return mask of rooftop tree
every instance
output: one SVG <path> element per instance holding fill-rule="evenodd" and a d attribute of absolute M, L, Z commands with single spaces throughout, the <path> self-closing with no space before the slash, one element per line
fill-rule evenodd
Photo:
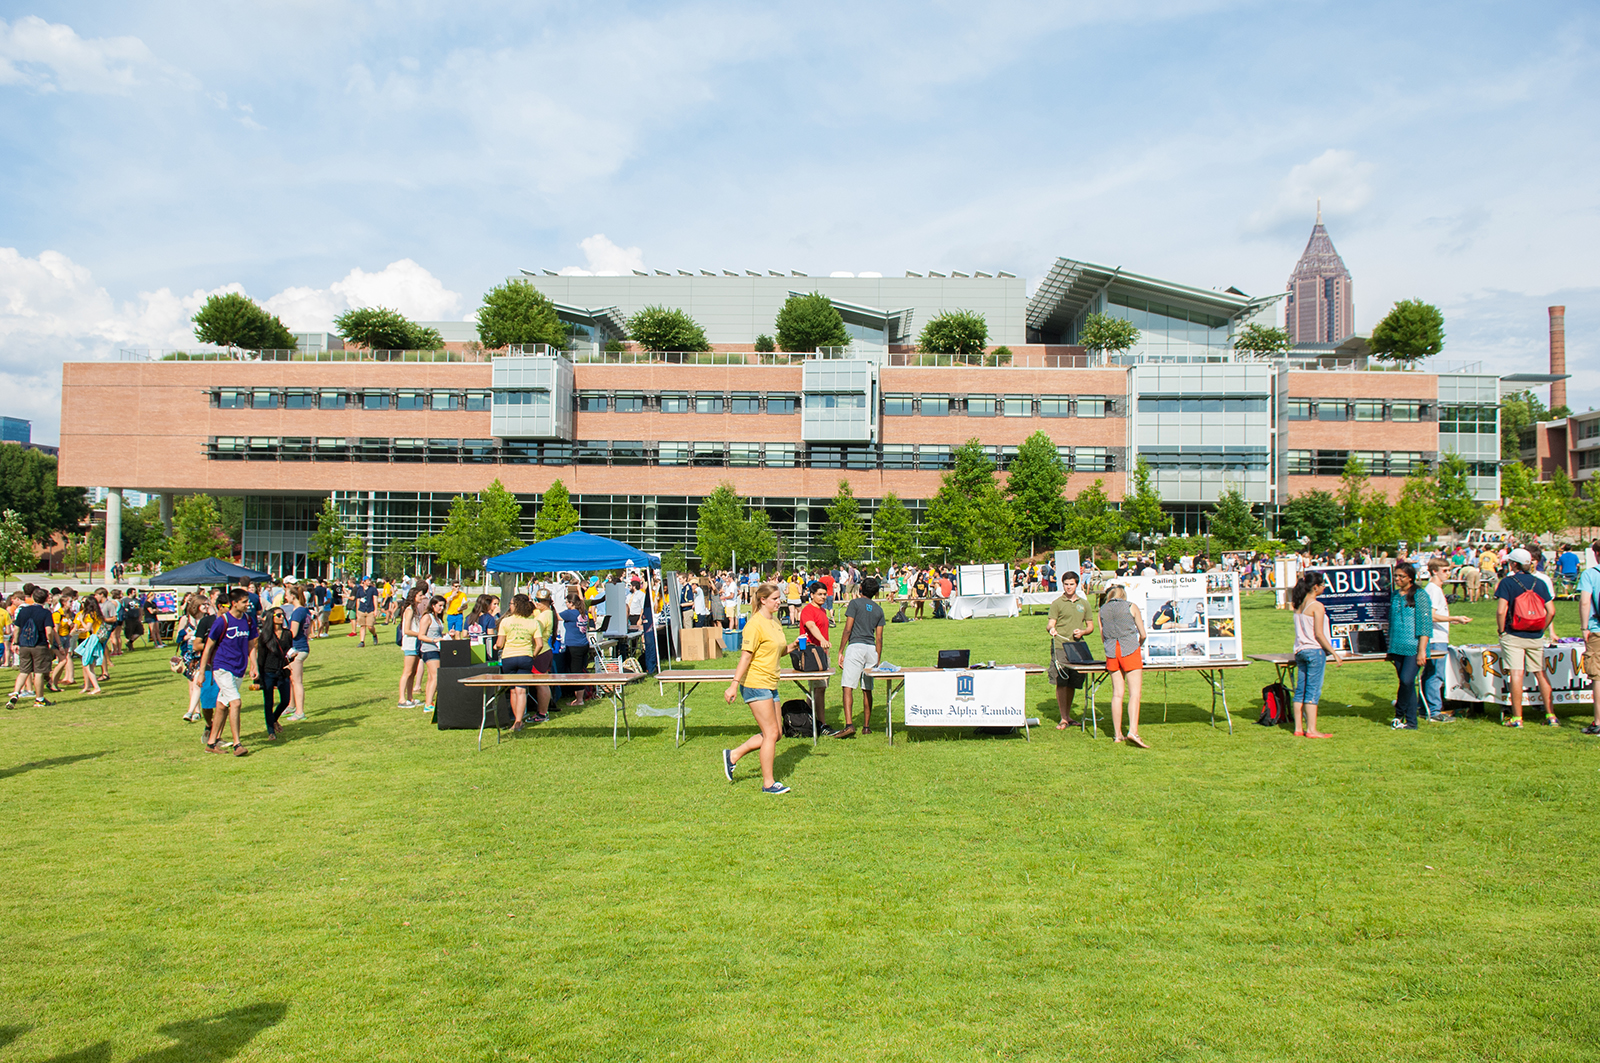
<path fill-rule="evenodd" d="M 1078 343 L 1091 351 L 1098 351 L 1104 354 L 1115 354 L 1127 350 L 1139 341 L 1140 331 L 1129 321 L 1102 313 L 1088 314 L 1078 333 Z"/>
<path fill-rule="evenodd" d="M 559 347 L 566 345 L 567 328 L 559 319 L 554 305 L 545 294 L 524 279 L 506 281 L 483 295 L 483 303 L 477 312 L 479 338 L 487 349 L 500 349 L 512 345 L 543 344 Z"/>
<path fill-rule="evenodd" d="M 1261 357 L 1267 357 L 1287 352 L 1291 349 L 1292 343 L 1288 332 L 1282 328 L 1249 323 L 1234 337 L 1233 346 L 1235 350 Z"/>
<path fill-rule="evenodd" d="M 419 325 L 404 316 L 397 310 L 380 307 L 351 309 L 335 319 L 334 326 L 342 337 L 370 350 L 438 350 L 444 346 L 444 340 L 437 330 Z"/>
<path fill-rule="evenodd" d="M 711 347 L 703 329 L 691 316 L 681 309 L 654 305 L 644 307 L 629 318 L 627 327 L 631 338 L 647 351 L 694 352 L 710 351 Z"/>
<path fill-rule="evenodd" d="M 970 311 L 956 310 L 943 312 L 932 317 L 924 327 L 919 338 L 918 348 L 925 353 L 965 356 L 981 355 L 985 349 L 988 333 L 986 321 L 983 315 Z"/>
<path fill-rule="evenodd" d="M 232 292 L 210 296 L 192 319 L 195 325 L 195 337 L 202 343 L 248 350 L 292 350 L 297 346 L 294 337 L 278 318 L 268 312 L 242 293 Z"/>
<path fill-rule="evenodd" d="M 811 352 L 821 347 L 849 345 L 849 337 L 840 313 L 827 296 L 815 291 L 805 295 L 790 295 L 776 316 L 777 346 L 785 352 Z"/>
<path fill-rule="evenodd" d="M 1396 303 L 1390 312 L 1373 330 L 1369 343 L 1370 351 L 1378 360 L 1409 365 L 1441 352 L 1444 341 L 1444 319 L 1437 307 L 1417 300 L 1403 300 Z"/>

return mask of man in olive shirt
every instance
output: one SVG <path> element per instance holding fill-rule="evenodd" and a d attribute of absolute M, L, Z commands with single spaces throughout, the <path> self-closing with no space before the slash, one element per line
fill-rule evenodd
<path fill-rule="evenodd" d="M 1070 642 L 1084 643 L 1087 651 L 1086 637 L 1095 631 L 1094 614 L 1088 602 L 1078 595 L 1079 573 L 1069 571 L 1061 574 L 1061 595 L 1051 603 L 1047 625 L 1047 629 L 1052 638 L 1052 654 L 1055 659 L 1058 673 L 1056 695 L 1060 718 L 1058 730 L 1077 725 L 1071 716 L 1071 709 L 1076 690 L 1084 685 L 1084 677 L 1077 671 L 1064 666 L 1065 650 L 1061 643 Z"/>

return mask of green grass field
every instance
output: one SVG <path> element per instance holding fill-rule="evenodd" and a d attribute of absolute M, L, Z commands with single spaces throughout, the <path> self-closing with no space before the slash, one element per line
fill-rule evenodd
<path fill-rule="evenodd" d="M 0 811 L 5 827 L 0 963 L 0 1060 L 758 1060 L 1594 1060 L 1600 1053 L 1596 821 L 1600 821 L 1600 740 L 1579 735 L 1587 707 L 1566 707 L 1568 726 L 1510 731 L 1481 720 L 1391 732 L 1392 670 L 1374 664 L 1329 670 L 1320 743 L 1253 726 L 1267 666 L 1228 674 L 1236 732 L 1208 726 L 1206 685 L 1186 676 L 1148 690 L 1144 752 L 1053 728 L 1053 697 L 1041 678 L 1028 684 L 1045 727 L 1029 741 L 951 733 L 781 744 L 778 771 L 794 793 L 764 797 L 752 756 L 732 788 L 721 778 L 720 750 L 752 732 L 750 715 L 704 687 L 692 702 L 691 741 L 675 750 L 670 719 L 634 720 L 634 741 L 612 751 L 609 708 L 597 703 L 478 753 L 475 732 L 439 732 L 393 702 L 399 652 L 337 637 L 318 643 L 309 670 L 311 715 L 276 745 L 262 742 L 259 703 L 246 701 L 248 759 L 204 754 L 198 726 L 181 723 L 186 688 L 152 649 L 119 658 L 105 696 L 0 713 Z M 939 646 L 971 646 L 975 659 L 1043 660 L 1044 617 L 890 626 L 885 655 L 900 664 L 929 662 Z M 1248 600 L 1241 620 L 1248 653 L 1287 649 L 1291 624 L 1264 593 Z M 1456 642 L 1485 641 L 1490 610 L 1476 605 Z M 634 687 L 633 703 L 671 704 L 649 683 Z M 1563 602 L 1557 626 L 1571 634 L 1576 610 Z"/>

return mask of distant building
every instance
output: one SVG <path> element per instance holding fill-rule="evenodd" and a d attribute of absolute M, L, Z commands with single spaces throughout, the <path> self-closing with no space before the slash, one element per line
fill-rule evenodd
<path fill-rule="evenodd" d="M 24 419 L 9 417 L 0 417 L 0 442 L 16 442 L 25 446 L 31 443 L 31 421 Z"/>
<path fill-rule="evenodd" d="M 1288 281 L 1285 324 L 1291 343 L 1296 345 L 1321 344 L 1338 344 L 1355 333 L 1351 275 L 1334 246 L 1322 222 L 1319 202 L 1316 220 L 1308 243 Z"/>

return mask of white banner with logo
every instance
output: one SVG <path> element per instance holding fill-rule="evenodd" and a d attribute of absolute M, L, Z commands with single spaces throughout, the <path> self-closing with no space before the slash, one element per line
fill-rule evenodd
<path fill-rule="evenodd" d="M 903 704 L 904 722 L 906 726 L 1024 726 L 1026 716 L 1025 673 L 1018 668 L 998 668 L 981 670 L 949 670 L 905 673 Z"/>
<path fill-rule="evenodd" d="M 1497 645 L 1449 646 L 1445 694 L 1447 700 L 1471 701 L 1509 705 L 1509 683 Z M 1588 704 L 1591 699 L 1591 683 L 1583 671 L 1585 647 L 1582 639 L 1545 646 L 1543 659 L 1545 675 L 1551 684 L 1554 704 Z M 1532 672 L 1524 672 L 1524 689 L 1533 693 L 1532 704 L 1538 704 L 1537 679 Z"/>

